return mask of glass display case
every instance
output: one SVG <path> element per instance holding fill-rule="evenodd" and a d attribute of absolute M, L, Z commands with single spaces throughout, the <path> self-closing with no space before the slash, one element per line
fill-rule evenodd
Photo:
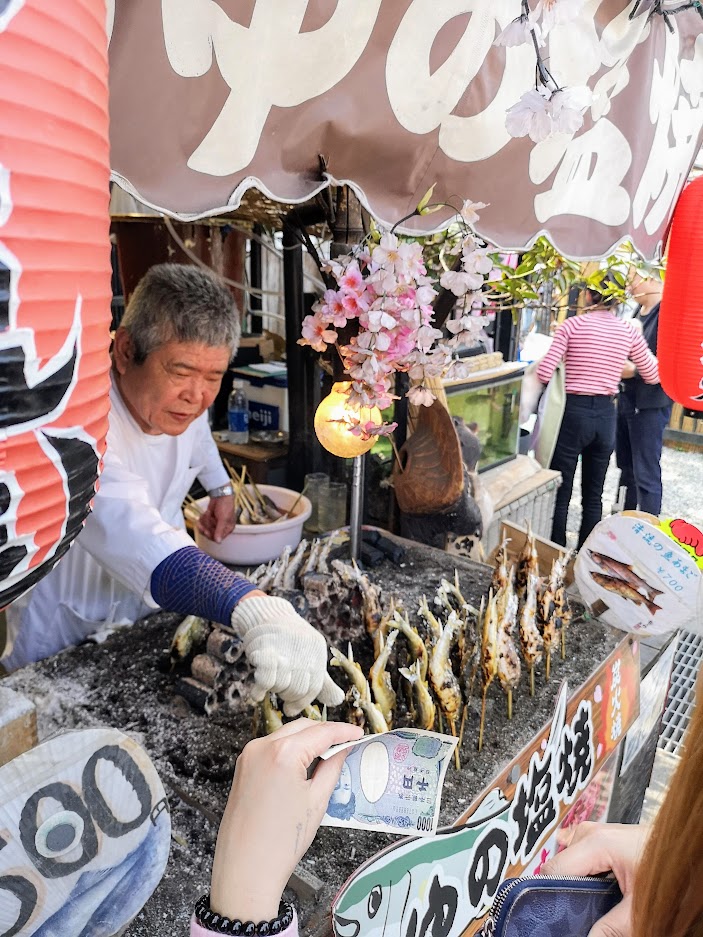
<path fill-rule="evenodd" d="M 476 432 L 482 447 L 482 452 L 479 464 L 479 473 L 515 458 L 518 454 L 519 438 L 519 404 L 524 366 L 516 363 L 507 363 L 498 368 L 473 374 L 461 381 L 445 381 L 445 390 L 451 415 L 463 418 L 467 425 L 477 424 Z"/>

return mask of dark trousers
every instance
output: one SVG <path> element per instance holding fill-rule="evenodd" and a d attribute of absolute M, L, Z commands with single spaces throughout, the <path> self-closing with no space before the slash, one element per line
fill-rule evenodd
<path fill-rule="evenodd" d="M 557 492 L 551 539 L 565 546 L 567 517 L 573 486 L 574 475 L 580 456 L 582 464 L 582 518 L 578 541 L 579 549 L 593 528 L 602 519 L 602 494 L 609 461 L 615 445 L 616 425 L 616 414 L 613 398 L 606 396 L 596 396 L 568 394 L 565 411 L 550 468 L 562 472 L 562 483 Z"/>
<path fill-rule="evenodd" d="M 622 393 L 618 398 L 616 452 L 617 463 L 621 472 L 620 485 L 627 489 L 624 507 L 626 511 L 638 509 L 656 516 L 660 514 L 662 497 L 661 458 L 664 431 L 669 421 L 672 407 L 636 409 L 630 396 Z"/>

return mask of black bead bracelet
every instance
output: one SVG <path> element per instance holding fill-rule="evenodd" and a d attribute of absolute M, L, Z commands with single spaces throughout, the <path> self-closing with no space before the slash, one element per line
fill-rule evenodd
<path fill-rule="evenodd" d="M 251 921 L 243 922 L 239 920 L 231 919 L 213 912 L 210 907 L 210 894 L 204 894 L 197 902 L 195 908 L 195 918 L 199 925 L 208 930 L 237 937 L 274 937 L 287 929 L 292 923 L 294 914 L 292 906 L 285 902 L 280 903 L 282 910 L 277 917 L 269 921 L 261 921 L 257 924 Z"/>

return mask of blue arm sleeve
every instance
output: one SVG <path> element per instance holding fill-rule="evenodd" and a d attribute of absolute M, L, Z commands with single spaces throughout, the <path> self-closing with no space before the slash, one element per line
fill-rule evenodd
<path fill-rule="evenodd" d="M 243 596 L 258 588 L 242 576 L 231 571 L 223 565 L 193 545 L 179 549 L 164 559 L 153 571 L 150 582 L 151 594 L 160 607 L 169 611 L 191 614 L 229 626 L 233 610 Z"/>

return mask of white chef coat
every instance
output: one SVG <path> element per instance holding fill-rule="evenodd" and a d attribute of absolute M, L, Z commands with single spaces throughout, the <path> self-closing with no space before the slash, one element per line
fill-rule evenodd
<path fill-rule="evenodd" d="M 2 664 L 10 670 L 44 658 L 84 640 L 88 636 L 111 626 L 132 623 L 158 607 L 149 591 L 152 571 L 170 554 L 194 543 L 186 532 L 181 505 L 196 477 L 207 491 L 230 482 L 210 432 L 206 412 L 178 436 L 144 434 L 134 420 L 113 383 L 104 466 L 92 510 L 81 533 L 55 568 L 7 609 L 8 643 Z"/>

